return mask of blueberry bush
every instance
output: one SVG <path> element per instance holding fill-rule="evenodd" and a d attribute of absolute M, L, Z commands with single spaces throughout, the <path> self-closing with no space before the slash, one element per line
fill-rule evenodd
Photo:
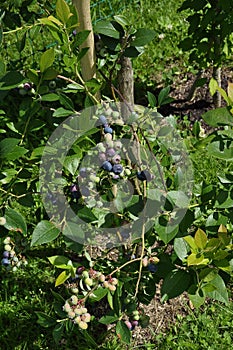
<path fill-rule="evenodd" d="M 203 115 L 204 121 L 212 127 L 212 132 L 207 135 L 196 121 L 189 135 L 182 132 L 175 116 L 162 117 L 157 107 L 171 102 L 168 88 L 164 88 L 157 97 L 147 92 L 148 106 L 129 106 L 119 93 L 117 78 L 122 57 L 136 58 L 143 53 L 144 46 L 153 40 L 155 34 L 153 30 L 142 28 L 135 29 L 124 16 L 116 16 L 111 20 L 98 22 L 95 27 L 97 76 L 85 82 L 82 77 L 80 63 L 89 48 L 80 48 L 89 34 L 89 31 L 77 32 L 78 18 L 75 7 L 64 0 L 57 0 L 55 7 L 46 1 L 28 1 L 6 2 L 1 11 L 1 44 L 3 48 L 0 61 L 0 143 L 1 185 L 0 212 L 2 263 L 2 274 L 6 279 L 9 272 L 16 273 L 19 268 L 27 268 L 27 253 L 48 246 L 62 247 L 64 252 L 46 257 L 57 275 L 52 293 L 54 298 L 53 309 L 50 315 L 37 311 L 38 323 L 45 327 L 53 327 L 53 337 L 57 344 L 70 334 L 86 342 L 89 347 L 96 348 L 113 330 L 121 341 L 129 344 L 135 327 L 147 327 L 150 321 L 142 306 L 149 304 L 154 297 L 159 283 L 161 283 L 161 300 L 166 301 L 186 291 L 194 307 L 198 308 L 209 298 L 228 304 L 229 300 L 228 287 L 232 277 L 233 178 L 232 159 L 233 95 L 231 82 L 226 93 L 213 78 L 210 82 L 210 93 L 220 92 L 227 103 L 226 107 L 209 111 Z M 225 162 L 216 183 L 196 182 L 192 159 L 197 151 L 204 148 L 212 156 Z M 101 333 L 97 341 L 96 333 Z"/>

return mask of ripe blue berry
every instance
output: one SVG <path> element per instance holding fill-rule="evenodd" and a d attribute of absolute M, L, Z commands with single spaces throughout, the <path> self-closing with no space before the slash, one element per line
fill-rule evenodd
<path fill-rule="evenodd" d="M 80 192 L 78 186 L 76 184 L 72 184 L 70 188 L 70 191 L 73 198 L 76 199 L 80 198 Z"/>
<path fill-rule="evenodd" d="M 146 181 L 145 180 L 149 182 L 150 181 L 152 180 L 152 176 L 149 171 L 145 170 L 143 171 L 141 171 L 137 173 L 137 178 L 142 181 Z"/>
<path fill-rule="evenodd" d="M 149 264 L 148 266 L 148 270 L 153 273 L 155 273 L 157 271 L 158 267 L 154 264 Z"/>
<path fill-rule="evenodd" d="M 8 251 L 4 251 L 3 254 L 3 258 L 9 258 L 9 252 Z"/>
<path fill-rule="evenodd" d="M 100 115 L 99 118 L 99 120 L 102 125 L 107 124 L 107 120 L 105 116 L 104 115 Z"/>
<path fill-rule="evenodd" d="M 87 169 L 85 168 L 81 168 L 79 171 L 79 175 L 84 178 L 87 176 Z"/>
<path fill-rule="evenodd" d="M 108 161 L 104 161 L 103 165 L 102 163 L 102 168 L 105 170 L 110 172 L 112 169 L 112 164 Z"/>
<path fill-rule="evenodd" d="M 11 262 L 7 259 L 9 258 L 3 258 L 1 262 L 3 266 L 7 267 L 10 263 Z"/>
<path fill-rule="evenodd" d="M 111 127 L 107 126 L 104 128 L 104 133 L 108 133 L 112 134 L 113 133 L 113 129 Z"/>
<path fill-rule="evenodd" d="M 120 174 L 123 170 L 123 168 L 121 164 L 114 164 L 114 165 L 112 169 L 115 174 Z"/>

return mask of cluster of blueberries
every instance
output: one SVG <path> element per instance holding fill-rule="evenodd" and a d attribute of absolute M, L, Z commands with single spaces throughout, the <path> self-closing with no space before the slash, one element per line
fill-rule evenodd
<path fill-rule="evenodd" d="M 82 265 L 81 267 L 77 268 L 77 272 L 74 278 L 72 278 L 67 282 L 71 282 L 72 287 L 70 291 L 74 294 L 68 299 L 67 299 L 63 307 L 63 311 L 67 312 L 69 318 L 82 329 L 88 329 L 88 324 L 91 320 L 91 316 L 84 304 L 84 300 L 82 296 L 80 299 L 80 293 L 84 288 L 84 284 L 87 289 L 91 290 L 91 288 L 99 285 L 103 287 L 108 289 L 113 292 L 116 290 L 116 285 L 118 284 L 118 280 L 115 278 L 110 276 L 106 276 L 100 272 L 93 269 L 86 270 Z M 81 290 L 80 292 L 79 287 Z"/>
<path fill-rule="evenodd" d="M 123 174 L 127 176 L 131 175 L 131 170 L 127 167 L 123 167 L 121 163 L 121 157 L 120 153 L 123 147 L 122 142 L 118 140 L 116 141 L 113 140 L 113 128 L 110 126 L 106 117 L 110 116 L 115 120 L 117 124 L 122 121 L 120 118 L 120 113 L 109 108 L 106 112 L 106 116 L 105 116 L 103 112 L 99 112 L 98 122 L 101 126 L 103 131 L 104 137 L 104 142 L 100 142 L 97 146 L 99 163 L 101 169 L 105 171 L 115 180 L 119 179 Z M 78 199 L 82 197 L 82 196 L 86 197 L 90 196 L 92 190 L 94 185 L 93 183 L 100 183 L 100 177 L 96 176 L 93 169 L 83 167 L 79 171 L 79 180 L 83 183 L 85 178 L 86 186 L 80 187 L 77 183 L 73 183 L 70 187 L 70 192 L 73 199 Z M 136 173 L 137 178 L 141 181 L 145 181 L 149 182 L 155 177 L 146 169 Z M 97 207 L 99 206 L 97 202 Z"/>
<path fill-rule="evenodd" d="M 114 144 L 112 140 L 113 130 L 109 125 L 105 116 L 104 115 L 100 115 L 99 117 L 99 121 L 103 127 L 105 141 L 106 147 L 102 144 L 99 145 L 99 151 L 100 149 L 99 158 L 101 162 L 102 160 L 102 169 L 103 169 L 108 172 L 112 172 L 113 174 L 113 178 L 115 179 L 119 178 L 119 175 L 123 172 L 123 168 L 121 164 L 120 165 L 121 159 L 120 155 L 117 153 L 121 148 L 123 143 L 119 142 L 115 142 Z M 114 145 L 116 149 L 112 147 L 110 147 Z"/>
<path fill-rule="evenodd" d="M 23 258 L 19 258 L 14 250 L 14 244 L 11 238 L 12 237 L 6 237 L 3 242 L 4 244 L 3 258 L 2 258 L 1 262 L 2 266 L 7 267 L 5 268 L 10 269 L 12 266 L 12 271 L 16 271 L 22 264 L 26 266 L 28 262 L 27 261 L 23 256 Z"/>

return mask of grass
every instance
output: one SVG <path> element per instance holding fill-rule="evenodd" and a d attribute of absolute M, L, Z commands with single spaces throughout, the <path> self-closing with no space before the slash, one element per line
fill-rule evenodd
<path fill-rule="evenodd" d="M 195 311 L 191 313 L 185 318 L 180 319 L 165 337 L 160 335 L 156 339 L 156 349 L 163 350 L 189 350 L 187 349 L 196 350 L 223 350 L 231 348 L 233 340 L 233 307 L 232 303 L 227 306 L 218 303 L 214 303 L 206 306 L 202 311 Z"/>

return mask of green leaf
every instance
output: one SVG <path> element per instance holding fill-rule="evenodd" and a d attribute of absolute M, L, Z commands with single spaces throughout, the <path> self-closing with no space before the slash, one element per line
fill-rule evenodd
<path fill-rule="evenodd" d="M 58 71 L 51 67 L 49 67 L 43 74 L 43 80 L 52 80 L 56 78 L 58 74 Z"/>
<path fill-rule="evenodd" d="M 214 141 L 210 143 L 207 147 L 207 150 L 210 155 L 223 160 L 232 161 L 233 159 L 233 144 L 231 141 L 229 145 L 229 140 L 217 140 L 219 141 Z"/>
<path fill-rule="evenodd" d="M 187 261 L 187 265 L 190 266 L 195 265 L 193 266 L 198 266 L 207 265 L 209 263 L 209 259 L 205 258 L 204 259 L 204 255 L 200 255 L 200 257 L 198 254 L 192 253 L 188 256 Z"/>
<path fill-rule="evenodd" d="M 120 34 L 119 33 L 114 27 L 112 23 L 106 20 L 102 20 L 98 22 L 97 23 L 95 26 L 94 32 L 108 36 L 113 38 L 118 39 L 120 38 Z"/>
<path fill-rule="evenodd" d="M 88 37 L 90 33 L 90 30 L 84 30 L 82 31 L 77 33 L 75 37 L 75 45 L 79 46 L 84 43 L 84 42 Z"/>
<path fill-rule="evenodd" d="M 54 256 L 48 257 L 48 259 L 52 265 L 56 266 L 58 268 L 66 268 L 68 263 L 70 260 L 70 259 L 64 256 L 61 256 L 58 255 Z M 69 270 L 71 266 L 69 264 Z"/>
<path fill-rule="evenodd" d="M 60 103 L 67 109 L 69 110 L 73 110 L 74 112 L 74 106 L 73 102 L 69 97 L 62 93 L 60 93 L 59 96 Z"/>
<path fill-rule="evenodd" d="M 168 222 L 162 222 L 162 218 L 159 218 L 155 220 L 155 224 L 154 226 L 157 233 L 161 240 L 166 244 L 170 242 L 177 234 L 179 230 L 179 226 L 178 225 L 174 226 L 169 226 Z"/>
<path fill-rule="evenodd" d="M 62 338 L 64 329 L 64 323 L 60 322 L 62 323 L 57 324 L 53 330 L 52 335 L 53 333 L 53 338 L 56 344 L 60 344 L 59 343 Z"/>
<path fill-rule="evenodd" d="M 185 240 L 182 238 L 175 238 L 174 243 L 174 250 L 180 260 L 182 261 L 187 257 L 188 253 L 188 249 L 189 247 Z"/>
<path fill-rule="evenodd" d="M 205 300 L 205 296 L 201 295 L 203 296 L 200 295 L 198 290 L 197 289 L 195 285 L 193 285 L 189 288 L 188 293 L 188 295 L 190 300 L 194 306 L 195 308 L 199 308 L 200 306 L 204 304 Z"/>
<path fill-rule="evenodd" d="M 104 315 L 106 316 L 102 316 L 99 321 L 100 323 L 108 325 L 115 322 L 119 319 L 119 316 L 115 315 Z"/>
<path fill-rule="evenodd" d="M 211 78 L 209 83 L 209 87 L 211 96 L 213 96 L 216 92 L 218 88 L 218 84 L 216 80 L 213 78 Z"/>
<path fill-rule="evenodd" d="M 64 283 L 71 275 L 71 274 L 68 270 L 64 270 L 66 271 L 61 272 L 57 278 L 55 283 L 55 287 L 56 287 Z"/>
<path fill-rule="evenodd" d="M 64 162 L 63 164 L 64 168 L 65 168 L 73 175 L 75 174 L 78 168 L 80 161 L 80 156 L 78 155 L 74 155 L 66 157 Z"/>
<path fill-rule="evenodd" d="M 171 199 L 173 203 L 174 203 L 176 207 L 183 208 L 187 208 L 189 204 L 190 200 L 186 195 L 184 192 L 180 191 L 170 191 L 167 196 L 169 200 Z"/>
<path fill-rule="evenodd" d="M 157 104 L 156 97 L 151 92 L 147 91 L 147 97 L 150 107 L 152 108 L 156 107 L 156 102 Z"/>
<path fill-rule="evenodd" d="M 86 222 L 93 222 L 97 220 L 97 217 L 93 214 L 92 210 L 87 207 L 84 207 L 78 211 L 78 214 L 79 218 Z"/>
<path fill-rule="evenodd" d="M 8 160 L 15 160 L 21 157 L 29 151 L 23 147 L 17 146 L 20 140 L 19 139 L 11 138 L 5 138 L 7 139 L 3 139 L 0 143 L 0 158 L 5 158 Z"/>
<path fill-rule="evenodd" d="M 48 221 L 44 220 L 40 222 L 39 222 L 32 233 L 31 246 L 34 246 L 50 242 L 57 238 L 60 232 L 60 230 L 52 223 Z"/>
<path fill-rule="evenodd" d="M 173 270 L 166 276 L 164 280 L 162 285 L 161 292 L 162 298 L 165 294 L 168 298 L 168 299 L 173 298 L 178 296 L 188 289 L 190 282 L 190 276 L 186 271 L 182 270 Z"/>
<path fill-rule="evenodd" d="M 188 244 L 192 250 L 193 252 L 197 252 L 198 248 L 194 239 L 192 236 L 188 235 L 189 236 L 186 236 L 183 238 Z"/>
<path fill-rule="evenodd" d="M 68 5 L 65 1 L 66 0 L 57 0 L 56 7 L 56 12 L 57 16 L 61 21 L 64 24 L 66 24 L 71 16 L 73 15 L 70 11 L 70 9 Z"/>
<path fill-rule="evenodd" d="M 203 114 L 202 117 L 207 124 L 211 126 L 216 127 L 223 125 L 226 125 L 233 126 L 233 117 L 231 113 L 230 112 L 230 108 L 228 107 L 222 107 L 212 110 L 210 110 Z"/>
<path fill-rule="evenodd" d="M 130 23 L 126 17 L 121 15 L 116 15 L 112 17 L 114 18 L 114 20 L 118 23 L 124 28 L 130 25 Z"/>
<path fill-rule="evenodd" d="M 53 117 L 57 117 L 57 118 L 70 116 L 71 115 L 75 113 L 71 110 L 68 110 L 61 107 L 57 109 L 56 109 L 54 113 L 53 112 Z"/>
<path fill-rule="evenodd" d="M 163 88 L 160 92 L 158 96 L 158 106 L 163 106 L 161 105 L 167 104 L 173 101 L 174 99 L 170 97 L 169 98 L 170 87 L 168 86 L 164 88 Z"/>
<path fill-rule="evenodd" d="M 56 325 L 57 323 L 56 319 L 42 312 L 36 311 L 35 312 L 38 318 L 37 323 L 44 327 L 50 327 Z"/>
<path fill-rule="evenodd" d="M 40 65 L 40 70 L 43 74 L 49 67 L 51 67 L 54 61 L 55 57 L 54 53 L 54 49 L 52 48 L 50 48 L 50 49 L 44 52 L 41 57 L 40 60 L 39 67 Z"/>
<path fill-rule="evenodd" d="M 21 214 L 14 210 L 10 208 L 7 208 L 5 212 L 5 216 L 6 222 L 4 226 L 6 228 L 9 230 L 19 230 L 24 234 L 22 235 L 26 235 L 27 231 L 27 226 L 24 218 Z"/>
<path fill-rule="evenodd" d="M 207 239 L 208 240 L 206 235 L 204 231 L 199 228 L 198 229 L 196 232 L 194 237 L 195 243 L 196 244 L 198 248 L 204 249 L 207 243 Z"/>
<path fill-rule="evenodd" d="M 211 281 L 211 286 L 212 284 L 215 288 L 215 290 L 211 292 L 207 292 L 206 295 L 211 298 L 215 300 L 217 300 L 226 304 L 230 303 L 229 302 L 228 295 L 227 291 L 226 286 L 222 278 L 218 275 Z"/>
<path fill-rule="evenodd" d="M 0 79 L 0 90 L 10 90 L 19 86 L 25 79 L 25 78 L 23 75 L 16 71 L 11 71 L 7 73 Z"/>
<path fill-rule="evenodd" d="M 117 322 L 116 329 L 116 333 L 119 339 L 127 344 L 130 344 L 131 338 L 131 333 L 129 329 L 124 322 L 124 321 L 121 320 Z"/>
<path fill-rule="evenodd" d="M 94 291 L 94 292 L 90 294 L 89 299 L 94 302 L 96 302 L 102 299 L 107 295 L 108 291 L 108 289 L 106 288 L 99 287 L 99 288 Z"/>
<path fill-rule="evenodd" d="M 49 94 L 42 95 L 41 97 L 41 101 L 45 101 L 50 102 L 57 101 L 59 100 L 59 96 L 57 94 L 53 93 L 49 93 Z"/>
<path fill-rule="evenodd" d="M 70 221 L 71 222 L 66 222 L 66 223 L 64 227 L 62 232 L 64 236 L 65 236 L 72 241 L 77 242 L 83 242 L 85 235 L 80 225 L 80 224 L 75 223 Z"/>
<path fill-rule="evenodd" d="M 137 32 L 133 35 L 134 37 L 134 38 L 131 43 L 130 46 L 138 47 L 147 45 L 150 42 L 154 39 L 155 35 L 155 31 L 153 30 L 142 28 L 141 28 L 136 31 Z"/>

